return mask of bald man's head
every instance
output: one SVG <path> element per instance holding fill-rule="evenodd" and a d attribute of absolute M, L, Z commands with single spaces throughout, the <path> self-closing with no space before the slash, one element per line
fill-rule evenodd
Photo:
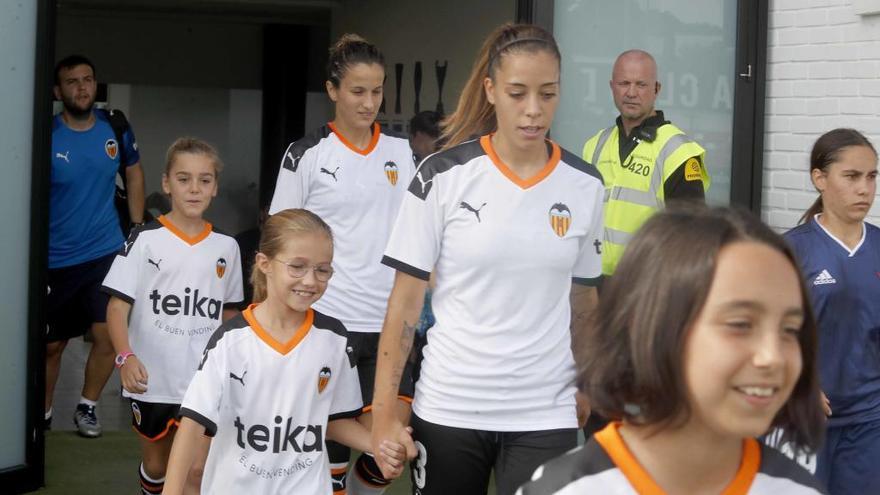
<path fill-rule="evenodd" d="M 626 128 L 630 129 L 638 125 L 648 117 L 654 114 L 654 106 L 656 98 L 660 90 L 660 84 L 657 80 L 657 65 L 652 55 L 642 50 L 629 50 L 619 55 L 614 64 L 610 84 L 615 105 L 619 112 Z"/>

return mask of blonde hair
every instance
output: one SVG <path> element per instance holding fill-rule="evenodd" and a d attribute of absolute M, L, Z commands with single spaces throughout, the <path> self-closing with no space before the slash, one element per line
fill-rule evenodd
<path fill-rule="evenodd" d="M 216 149 L 211 145 L 205 141 L 198 138 L 188 137 L 181 137 L 174 141 L 168 149 L 166 153 L 166 158 L 165 175 L 168 176 L 170 172 L 177 155 L 185 153 L 207 156 L 211 160 L 214 166 L 215 172 L 215 176 L 218 177 L 223 168 L 223 164 Z"/>
<path fill-rule="evenodd" d="M 269 217 L 263 225 L 258 251 L 270 259 L 278 255 L 283 249 L 285 244 L 293 237 L 311 233 L 318 233 L 326 235 L 332 246 L 333 237 L 331 228 L 317 215 L 306 209 L 286 209 Z M 255 263 L 251 275 L 251 281 L 253 288 L 253 303 L 264 302 L 267 297 L 267 280 L 266 276 Z"/>
<path fill-rule="evenodd" d="M 440 140 L 445 143 L 444 150 L 474 137 L 487 134 L 496 130 L 497 124 L 494 106 L 488 102 L 483 85 L 487 77 L 494 80 L 494 76 L 503 56 L 516 51 L 531 53 L 543 50 L 555 56 L 558 62 L 562 59 L 555 40 L 551 34 L 542 28 L 534 25 L 506 23 L 495 29 L 487 38 L 481 48 L 468 79 L 461 93 L 456 110 L 441 124 L 443 128 Z"/>

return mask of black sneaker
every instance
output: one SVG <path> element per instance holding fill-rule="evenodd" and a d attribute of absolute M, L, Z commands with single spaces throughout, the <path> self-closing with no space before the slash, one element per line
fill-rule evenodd
<path fill-rule="evenodd" d="M 77 428 L 79 435 L 88 438 L 96 438 L 102 435 L 102 428 L 96 416 L 95 410 L 95 406 L 86 405 L 81 403 L 77 405 L 74 415 L 73 421 Z"/>

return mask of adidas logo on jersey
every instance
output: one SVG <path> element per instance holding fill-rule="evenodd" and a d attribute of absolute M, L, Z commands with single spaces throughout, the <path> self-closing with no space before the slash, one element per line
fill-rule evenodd
<path fill-rule="evenodd" d="M 222 305 L 222 301 L 207 297 L 199 297 L 199 289 L 193 291 L 188 287 L 184 289 L 185 296 L 181 297 L 173 294 L 162 296 L 157 289 L 153 290 L 149 297 L 152 302 L 152 307 L 153 313 L 157 315 L 161 313 L 172 316 L 180 314 L 187 316 L 195 316 L 208 317 L 212 319 L 219 320 L 221 315 Z"/>
<path fill-rule="evenodd" d="M 322 425 L 293 425 L 293 418 L 287 418 L 283 435 L 281 425 L 284 420 L 281 416 L 275 416 L 274 421 L 275 426 L 270 430 L 268 426 L 260 424 L 255 424 L 248 427 L 242 423 L 240 417 L 236 417 L 234 425 L 237 430 L 237 442 L 240 448 L 245 448 L 246 445 L 258 452 L 263 452 L 269 449 L 271 442 L 271 452 L 276 454 L 281 452 L 285 452 L 290 448 L 296 452 L 322 452 L 324 443 L 323 430 Z"/>
<path fill-rule="evenodd" d="M 830 274 L 826 268 L 814 279 L 813 285 L 836 284 L 836 280 Z"/>

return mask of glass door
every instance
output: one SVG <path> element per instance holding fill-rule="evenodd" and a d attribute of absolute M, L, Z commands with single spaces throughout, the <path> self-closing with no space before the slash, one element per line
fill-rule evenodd
<path fill-rule="evenodd" d="M 636 48 L 652 53 L 658 63 L 658 79 L 662 86 L 656 104 L 657 109 L 706 149 L 706 162 L 712 181 L 707 197 L 711 204 L 738 203 L 758 209 L 760 197 L 760 167 L 763 125 L 763 67 L 758 63 L 760 40 L 766 38 L 766 24 L 762 36 L 760 23 L 753 22 L 763 9 L 757 1 L 713 0 L 698 2 L 687 0 L 621 0 L 614 2 L 595 0 L 556 0 L 552 2 L 523 0 L 518 3 L 520 18 L 552 28 L 563 55 L 561 101 L 551 133 L 562 146 L 579 155 L 586 140 L 601 129 L 614 125 L 618 112 L 614 106 L 609 85 L 613 63 L 621 51 Z"/>
<path fill-rule="evenodd" d="M 0 245 L 0 312 L 4 323 L 0 338 L 0 397 L 4 398 L 0 415 L 0 492 L 18 493 L 35 489 L 43 482 L 43 434 L 38 420 L 43 414 L 45 318 L 41 314 L 45 296 L 46 237 L 51 103 L 51 59 L 49 27 L 54 3 L 47 0 L 29 1 L 0 0 L 0 70 L 4 75 L 5 88 L 0 97 L 4 117 L 0 122 L 0 161 L 4 178 L 0 183 L 0 207 L 4 213 L 3 241 Z"/>

